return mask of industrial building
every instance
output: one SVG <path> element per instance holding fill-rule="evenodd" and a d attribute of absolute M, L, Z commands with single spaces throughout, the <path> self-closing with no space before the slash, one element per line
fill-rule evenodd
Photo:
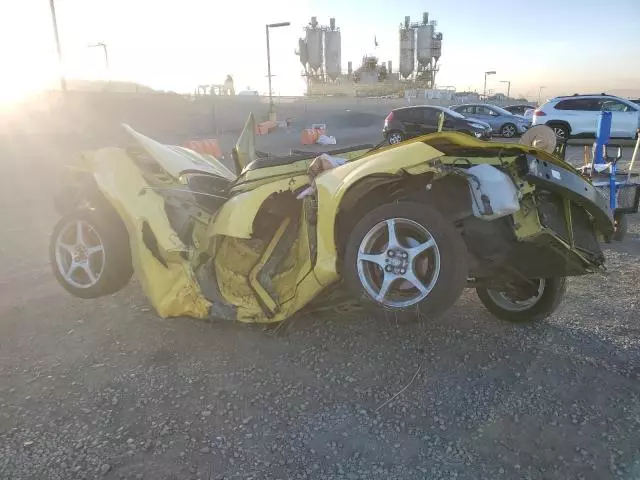
<path fill-rule="evenodd" d="M 437 23 L 429 20 L 428 12 L 424 12 L 420 22 L 412 23 L 407 15 L 399 29 L 399 54 L 398 71 L 394 72 L 392 68 L 393 64 L 391 60 L 384 62 L 372 55 L 363 56 L 360 66 L 354 69 L 352 60 L 347 61 L 347 73 L 342 73 L 341 34 L 334 18 L 330 18 L 328 26 L 319 25 L 317 17 L 312 17 L 308 25 L 304 27 L 304 37 L 299 39 L 297 53 L 303 68 L 303 75 L 306 79 L 308 96 L 332 95 L 337 96 L 377 96 L 404 95 L 407 91 L 431 90 L 435 88 L 436 75 L 439 70 L 438 62 L 442 52 L 442 33 L 435 31 Z"/>

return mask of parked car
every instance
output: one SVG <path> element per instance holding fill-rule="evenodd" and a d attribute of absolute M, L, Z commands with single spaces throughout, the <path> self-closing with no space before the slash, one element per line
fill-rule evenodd
<path fill-rule="evenodd" d="M 492 132 L 490 125 L 481 121 L 467 119 L 462 115 L 445 107 L 429 106 L 414 106 L 395 109 L 386 117 L 382 133 L 390 144 L 395 144 L 410 138 L 431 133 L 437 132 L 441 114 L 445 115 L 443 126 L 444 131 L 457 131 L 469 134 L 482 139 L 490 139 Z"/>
<path fill-rule="evenodd" d="M 301 312 L 357 304 L 395 319 L 413 320 L 438 315 L 453 305 L 466 287 L 474 288 L 489 313 L 510 322 L 535 322 L 553 314 L 565 293 L 565 278 L 599 271 L 606 260 L 598 239 L 609 239 L 615 230 L 608 202 L 575 168 L 545 150 L 515 143 L 508 149 L 458 133 L 441 133 L 383 148 L 352 147 L 322 154 L 259 157 L 254 148 L 256 119 L 251 115 L 231 154 L 238 176 L 210 155 L 206 157 L 188 149 L 159 143 L 125 126 L 135 147 L 102 149 L 82 155 L 70 183 L 68 205 L 50 237 L 50 256 L 53 273 L 63 288 L 76 297 L 90 299 L 110 295 L 125 287 L 134 272 L 150 303 L 163 318 L 187 316 L 236 322 L 277 323 Z"/>
<path fill-rule="evenodd" d="M 511 138 L 523 133 L 531 126 L 531 121 L 520 115 L 515 115 L 506 110 L 494 105 L 486 104 L 462 104 L 451 107 L 452 109 L 468 118 L 482 121 L 488 123 L 496 134 L 500 135 L 507 138 Z"/>
<path fill-rule="evenodd" d="M 600 111 L 612 111 L 611 137 L 620 138 L 635 138 L 636 132 L 640 125 L 640 106 L 629 100 L 623 98 L 605 94 L 593 95 L 581 95 L 575 94 L 571 96 L 561 96 L 553 98 L 534 111 L 533 120 L 533 125 L 545 124 L 553 129 L 557 137 L 567 139 L 571 137 L 593 137 L 596 131 Z"/>
<path fill-rule="evenodd" d="M 512 105 L 504 107 L 503 108 L 513 114 L 523 116 L 529 120 L 532 121 L 533 112 L 536 107 L 531 105 L 523 104 L 517 105 Z"/>

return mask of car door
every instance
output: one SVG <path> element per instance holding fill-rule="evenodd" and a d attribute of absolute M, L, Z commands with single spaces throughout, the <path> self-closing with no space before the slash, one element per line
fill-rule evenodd
<path fill-rule="evenodd" d="M 482 105 L 478 105 L 475 112 L 474 117 L 482 121 L 487 123 L 491 126 L 494 131 L 499 131 L 502 125 L 500 115 L 489 107 Z"/>
<path fill-rule="evenodd" d="M 413 137 L 421 135 L 423 116 L 422 112 L 422 108 L 418 107 L 411 107 L 413 108 L 402 109 L 401 120 L 404 126 L 405 133 L 407 137 Z"/>
<path fill-rule="evenodd" d="M 595 133 L 598 116 L 600 109 L 598 97 L 587 97 L 585 98 L 570 98 L 561 101 L 554 107 L 559 113 L 558 119 L 566 121 L 570 127 L 572 135 L 589 134 Z"/>
<path fill-rule="evenodd" d="M 427 134 L 437 132 L 438 128 L 439 120 L 439 116 L 443 111 L 432 108 L 426 107 L 422 109 L 422 115 L 421 134 Z"/>
<path fill-rule="evenodd" d="M 632 106 L 615 99 L 601 98 L 600 103 L 601 111 L 608 111 L 612 113 L 611 132 L 611 137 L 634 138 L 638 127 L 638 109 Z"/>

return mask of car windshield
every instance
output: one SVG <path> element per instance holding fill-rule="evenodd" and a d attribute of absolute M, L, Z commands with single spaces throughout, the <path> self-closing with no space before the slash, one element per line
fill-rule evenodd
<path fill-rule="evenodd" d="M 446 114 L 456 118 L 465 118 L 464 115 L 461 114 L 455 111 L 448 108 L 442 108 L 442 112 L 443 110 Z"/>

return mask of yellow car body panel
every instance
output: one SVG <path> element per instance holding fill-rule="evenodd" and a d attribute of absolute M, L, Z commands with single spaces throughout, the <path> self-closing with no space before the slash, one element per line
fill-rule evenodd
<path fill-rule="evenodd" d="M 260 186 L 252 190 L 234 196 L 224 203 L 216 215 L 207 232 L 209 236 L 221 235 L 246 239 L 252 238 L 253 232 L 253 222 L 261 206 L 268 197 L 275 193 L 295 190 L 309 183 L 308 175 L 299 175 L 284 178 Z"/>
<path fill-rule="evenodd" d="M 186 316 L 205 318 L 209 315 L 210 302 L 202 295 L 191 266 L 181 255 L 189 250 L 178 237 L 170 225 L 165 212 L 163 198 L 153 191 L 146 188 L 148 184 L 125 150 L 117 148 L 106 148 L 84 157 L 101 191 L 114 207 L 124 222 L 128 230 L 134 268 L 146 296 L 161 317 Z M 143 228 L 146 223 L 157 239 L 157 250 L 167 266 L 161 263 L 146 246 L 143 239 Z"/>
<path fill-rule="evenodd" d="M 215 252 L 217 257 L 225 260 L 215 262 L 216 276 L 221 294 L 227 303 L 236 307 L 236 320 L 251 323 L 269 323 L 282 321 L 301 309 L 322 292 L 323 287 L 317 280 L 312 271 L 309 246 L 309 232 L 305 216 L 303 211 L 295 235 L 295 239 L 283 258 L 278 272 L 268 279 L 269 285 L 261 285 L 268 290 L 276 304 L 274 311 L 267 315 L 261 306 L 261 293 L 252 287 L 251 272 L 257 266 L 261 267 L 261 258 L 268 246 L 266 242 L 229 237 L 222 237 L 220 248 Z"/>
<path fill-rule="evenodd" d="M 337 253 L 335 224 L 341 201 L 348 190 L 356 183 L 368 177 L 382 177 L 379 181 L 384 182 L 384 176 L 392 177 L 407 169 L 421 165 L 425 165 L 427 161 L 439 157 L 443 154 L 432 147 L 421 142 L 408 142 L 389 149 L 385 149 L 320 174 L 315 180 L 318 198 L 318 258 L 315 270 L 318 280 L 324 285 L 332 284 L 338 278 L 337 269 Z M 425 171 L 438 172 L 436 167 L 425 167 Z"/>

